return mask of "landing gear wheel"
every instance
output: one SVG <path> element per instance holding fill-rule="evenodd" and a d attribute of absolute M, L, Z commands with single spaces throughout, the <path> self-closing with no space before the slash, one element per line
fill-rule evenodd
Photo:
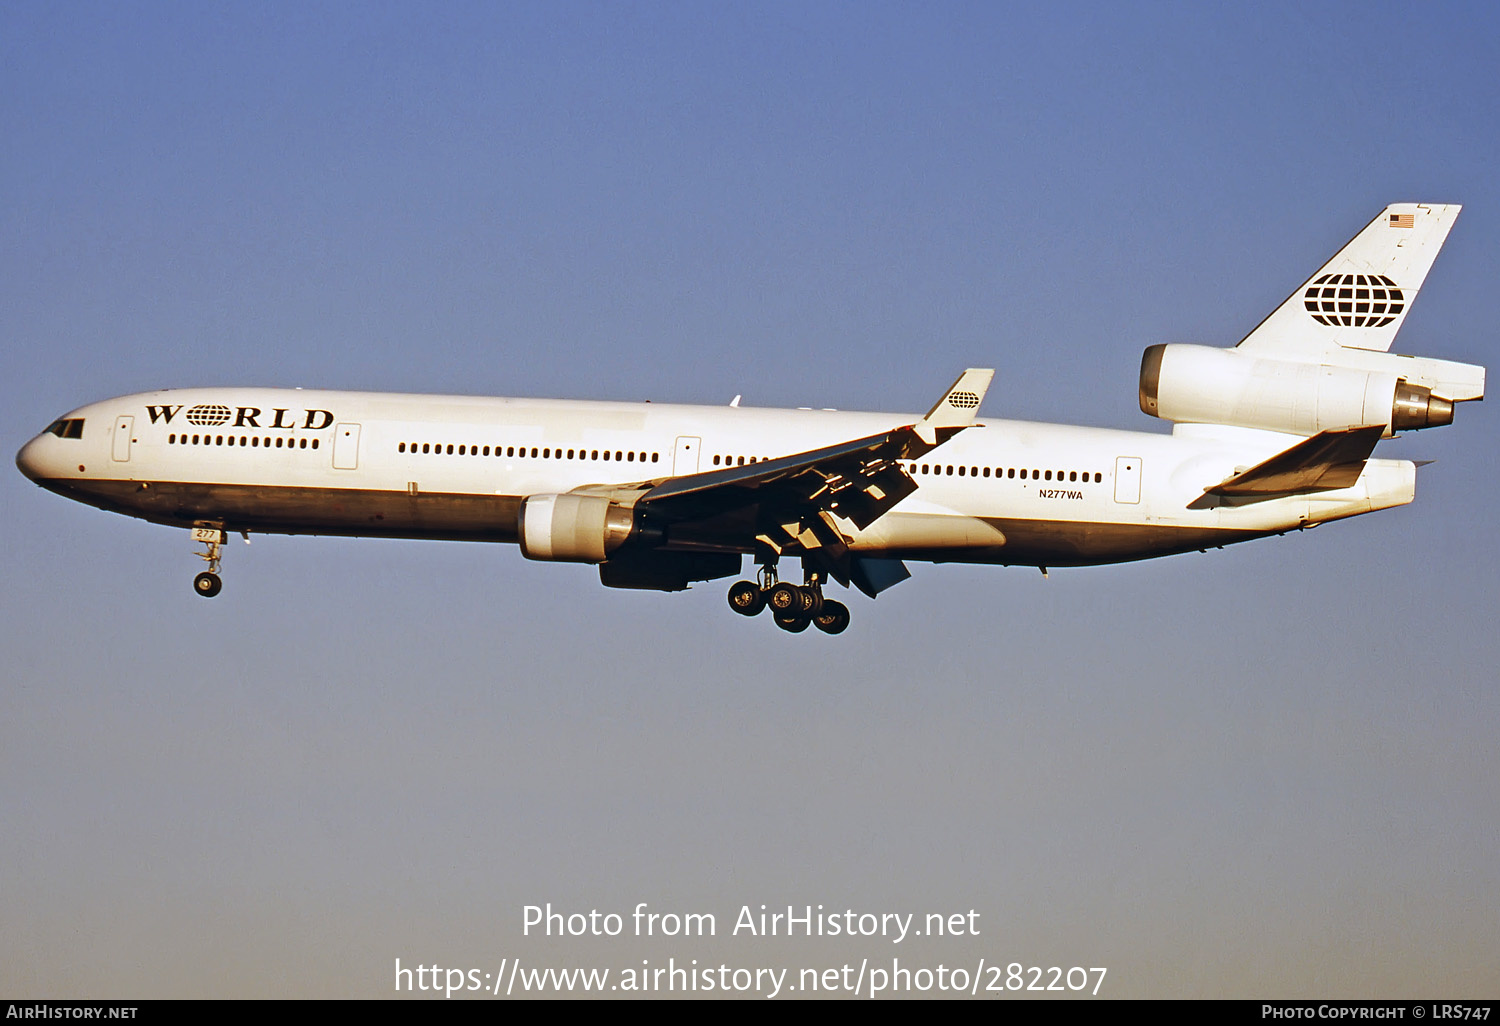
<path fill-rule="evenodd" d="M 767 593 L 766 600 L 772 611 L 779 617 L 804 612 L 806 603 L 803 590 L 788 582 L 782 582 L 777 584 Z"/>
<path fill-rule="evenodd" d="M 803 598 L 802 613 L 811 619 L 817 617 L 824 606 L 824 599 L 819 588 L 811 586 L 804 586 L 799 589 Z"/>
<path fill-rule="evenodd" d="M 755 583 L 747 581 L 739 581 L 729 589 L 728 600 L 730 607 L 736 612 L 746 616 L 754 616 L 763 610 L 766 604 L 765 594 Z"/>
<path fill-rule="evenodd" d="M 841 633 L 849 626 L 851 617 L 848 609 L 843 603 L 833 600 L 825 600 L 820 611 L 813 620 L 818 629 L 827 634 L 833 635 Z"/>
<path fill-rule="evenodd" d="M 800 614 L 784 615 L 778 614 L 774 618 L 776 625 L 783 630 L 792 633 L 799 633 L 806 630 L 810 625 L 812 621 L 808 618 Z"/>
<path fill-rule="evenodd" d="M 222 588 L 222 582 L 219 576 L 213 572 L 205 571 L 198 573 L 194 579 L 194 589 L 196 593 L 206 598 L 211 598 L 219 594 Z"/>

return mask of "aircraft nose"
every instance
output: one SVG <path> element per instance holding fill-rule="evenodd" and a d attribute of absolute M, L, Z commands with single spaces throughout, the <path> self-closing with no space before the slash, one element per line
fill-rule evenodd
<path fill-rule="evenodd" d="M 44 461 L 42 451 L 44 436 L 37 436 L 23 446 L 16 456 L 16 464 L 19 470 L 28 478 L 34 481 L 39 481 L 45 472 Z"/>

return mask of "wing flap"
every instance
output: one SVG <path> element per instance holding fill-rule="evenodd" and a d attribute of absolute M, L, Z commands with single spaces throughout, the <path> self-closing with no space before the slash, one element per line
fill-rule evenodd
<path fill-rule="evenodd" d="M 846 558 L 848 538 L 838 524 L 845 521 L 861 531 L 919 488 L 902 463 L 920 457 L 975 424 L 975 413 L 994 374 L 990 369 L 967 369 L 921 421 L 869 436 L 797 454 L 649 483 L 634 504 L 649 511 L 666 523 L 681 525 L 682 545 L 693 534 L 692 523 L 751 525 L 753 541 L 778 553 L 790 549 L 820 552 L 835 562 Z"/>
<path fill-rule="evenodd" d="M 918 487 L 898 462 L 928 451 L 910 426 L 840 444 L 747 465 L 670 479 L 646 491 L 637 502 L 672 520 L 703 519 L 751 505 L 778 510 L 771 519 L 793 523 L 802 520 L 802 515 L 824 509 L 846 519 L 863 529 Z"/>

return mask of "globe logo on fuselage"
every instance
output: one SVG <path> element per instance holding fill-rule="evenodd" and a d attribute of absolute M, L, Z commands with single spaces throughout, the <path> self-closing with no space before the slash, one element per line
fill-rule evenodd
<path fill-rule="evenodd" d="M 199 404 L 188 409 L 184 415 L 187 420 L 194 425 L 206 427 L 224 424 L 230 419 L 232 412 L 227 406 L 212 404 Z"/>
<path fill-rule="evenodd" d="M 1388 276 L 1345 273 L 1321 275 L 1304 292 L 1305 308 L 1317 322 L 1328 326 L 1381 327 L 1389 324 L 1404 311 L 1405 302 L 1402 290 Z"/>

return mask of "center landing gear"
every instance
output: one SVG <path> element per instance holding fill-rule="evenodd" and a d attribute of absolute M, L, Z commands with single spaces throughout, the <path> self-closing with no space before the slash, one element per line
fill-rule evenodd
<path fill-rule="evenodd" d="M 195 553 L 207 563 L 208 569 L 195 575 L 193 585 L 196 593 L 206 598 L 211 598 L 219 594 L 222 589 L 222 581 L 219 574 L 223 545 L 226 539 L 226 534 L 222 529 L 210 527 L 195 527 L 192 531 L 192 541 L 203 543 L 206 547 L 204 552 Z"/>
<path fill-rule="evenodd" d="M 768 606 L 778 627 L 791 633 L 800 633 L 812 625 L 827 634 L 840 634 L 850 625 L 849 609 L 842 603 L 822 596 L 822 576 L 813 570 L 805 572 L 806 583 L 801 586 L 778 580 L 775 564 L 764 564 L 759 575 L 759 582 L 741 581 L 731 586 L 728 596 L 729 605 L 736 612 L 746 616 L 755 616 Z"/>

